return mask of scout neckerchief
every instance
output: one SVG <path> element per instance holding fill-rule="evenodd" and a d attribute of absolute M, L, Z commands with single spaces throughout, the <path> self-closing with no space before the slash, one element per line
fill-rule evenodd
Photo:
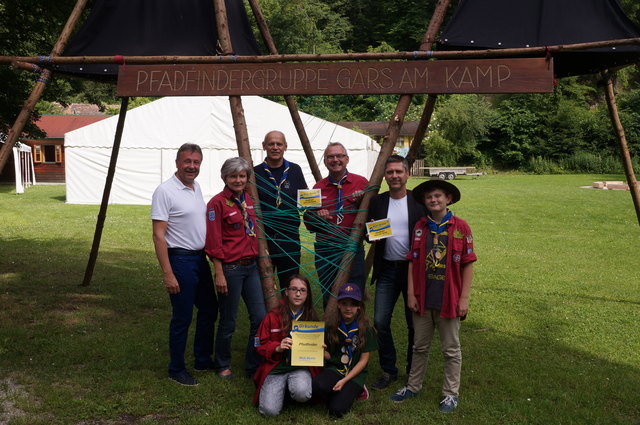
<path fill-rule="evenodd" d="M 342 318 L 339 323 L 338 330 L 344 337 L 344 345 L 342 348 L 341 364 L 342 362 L 343 366 L 338 372 L 345 377 L 351 369 L 353 356 L 353 349 L 355 345 L 354 337 L 356 337 L 359 330 L 357 326 L 356 320 L 347 325 Z"/>
<path fill-rule="evenodd" d="M 277 194 L 275 206 L 278 209 L 282 201 L 281 196 L 281 188 L 283 184 L 288 178 L 289 166 L 289 162 L 284 158 L 284 170 L 279 182 L 275 178 L 272 173 L 266 161 L 266 159 L 262 164 L 263 168 L 267 174 L 269 179 L 273 184 L 277 190 Z"/>
<path fill-rule="evenodd" d="M 441 234 L 447 229 L 447 224 L 450 220 L 452 216 L 452 212 L 448 211 L 446 215 L 443 218 L 440 223 L 436 223 L 432 218 L 430 214 L 426 216 L 429 229 L 433 236 L 433 242 L 432 246 L 433 256 L 433 260 L 435 264 L 439 263 L 441 257 L 441 253 L 438 248 L 439 236 Z"/>
<path fill-rule="evenodd" d="M 303 313 L 304 309 L 302 308 L 296 313 L 294 313 L 289 307 L 288 309 L 289 315 L 292 323 L 298 321 L 300 321 L 299 320 Z M 286 349 L 285 354 L 285 360 L 286 364 L 290 364 L 291 362 L 291 351 Z M 293 338 L 292 332 L 290 332 L 289 337 Z M 293 330 L 293 325 L 291 327 Z"/>
<path fill-rule="evenodd" d="M 247 209 L 247 205 L 245 199 L 245 194 L 246 193 L 242 192 L 239 199 L 235 197 L 232 198 L 236 204 L 241 210 L 243 218 L 245 230 L 246 234 L 250 236 L 255 237 L 256 235 L 254 229 L 254 225 L 253 221 L 248 213 Z"/>
<path fill-rule="evenodd" d="M 342 186 L 348 175 L 348 171 L 346 169 L 344 175 L 337 183 L 329 174 L 329 182 L 336 186 L 338 192 L 336 205 L 337 211 L 337 224 L 340 225 L 344 218 L 343 209 L 343 205 L 344 203 L 342 197 Z"/>

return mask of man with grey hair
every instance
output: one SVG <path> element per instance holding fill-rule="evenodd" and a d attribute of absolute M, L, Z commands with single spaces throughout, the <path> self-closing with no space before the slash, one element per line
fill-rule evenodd
<path fill-rule="evenodd" d="M 326 148 L 324 154 L 324 163 L 329 172 L 328 176 L 315 184 L 313 189 L 321 189 L 321 197 L 322 205 L 318 211 L 307 211 L 305 215 L 305 225 L 311 231 L 316 233 L 315 254 L 315 264 L 318 277 L 323 293 L 323 302 L 325 309 L 331 294 L 331 289 L 339 270 L 341 261 L 345 252 L 349 249 L 353 254 L 353 259 L 349 282 L 356 284 L 364 291 L 365 278 L 364 249 L 362 243 L 355 243 L 349 238 L 362 196 L 368 185 L 368 181 L 365 177 L 348 172 L 347 167 L 349 160 L 348 152 L 342 143 L 332 142 Z"/>
<path fill-rule="evenodd" d="M 172 177 L 157 187 L 153 195 L 151 213 L 154 249 L 164 276 L 163 283 L 169 295 L 172 307 L 172 316 L 169 329 L 170 362 L 168 368 L 169 378 L 183 385 L 192 386 L 199 384 L 186 369 L 184 355 L 194 304 L 198 309 L 194 342 L 195 370 L 208 370 L 213 368 L 212 356 L 213 352 L 214 328 L 218 307 L 210 268 L 204 253 L 206 226 L 206 208 L 200 186 L 195 180 L 199 173 L 202 155 L 199 145 L 186 143 L 179 148 L 176 159 L 177 170 Z"/>

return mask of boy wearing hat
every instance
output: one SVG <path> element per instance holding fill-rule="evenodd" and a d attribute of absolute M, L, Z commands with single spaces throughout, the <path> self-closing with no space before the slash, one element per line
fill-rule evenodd
<path fill-rule="evenodd" d="M 460 192 L 455 185 L 440 179 L 434 179 L 418 185 L 413 192 L 416 200 L 424 203 L 429 214 L 416 223 L 413 231 L 411 247 L 408 257 L 410 261 L 408 273 L 408 306 L 413 312 L 415 334 L 412 365 L 406 386 L 389 397 L 396 402 L 401 402 L 414 396 L 421 390 L 434 330 L 437 329 L 444 358 L 444 379 L 440 411 L 447 413 L 457 408 L 461 366 L 461 353 L 459 337 L 460 321 L 467 317 L 474 264 L 477 258 L 473 248 L 473 238 L 468 223 L 452 215 L 447 206 L 460 201 Z"/>

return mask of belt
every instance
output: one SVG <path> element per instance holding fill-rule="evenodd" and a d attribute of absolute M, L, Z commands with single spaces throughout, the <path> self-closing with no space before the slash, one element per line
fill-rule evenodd
<path fill-rule="evenodd" d="M 204 251 L 202 250 L 191 250 L 180 248 L 168 248 L 168 254 L 171 256 L 200 256 L 204 255 Z"/>
<path fill-rule="evenodd" d="M 388 266 L 399 268 L 397 267 L 403 267 L 408 266 L 409 262 L 408 260 L 389 260 L 383 259 L 383 262 Z"/>
<path fill-rule="evenodd" d="M 239 259 L 239 260 L 232 262 L 224 262 L 223 265 L 232 265 L 230 266 L 237 265 L 244 266 L 254 264 L 256 260 L 256 258 L 255 257 L 251 257 L 249 258 Z"/>

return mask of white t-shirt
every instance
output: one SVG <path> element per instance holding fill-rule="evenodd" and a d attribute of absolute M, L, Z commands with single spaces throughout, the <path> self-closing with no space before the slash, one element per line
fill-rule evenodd
<path fill-rule="evenodd" d="M 394 261 L 406 260 L 406 255 L 408 254 L 410 247 L 409 233 L 407 195 L 400 199 L 389 198 L 389 204 L 387 216 L 391 222 L 392 236 L 386 239 L 384 257 L 385 260 Z"/>
<path fill-rule="evenodd" d="M 181 248 L 191 250 L 200 250 L 204 248 L 206 231 L 206 205 L 199 184 L 194 181 L 192 189 L 184 185 L 175 175 L 157 187 L 152 197 L 151 219 L 168 222 L 165 238 L 168 248 Z"/>

